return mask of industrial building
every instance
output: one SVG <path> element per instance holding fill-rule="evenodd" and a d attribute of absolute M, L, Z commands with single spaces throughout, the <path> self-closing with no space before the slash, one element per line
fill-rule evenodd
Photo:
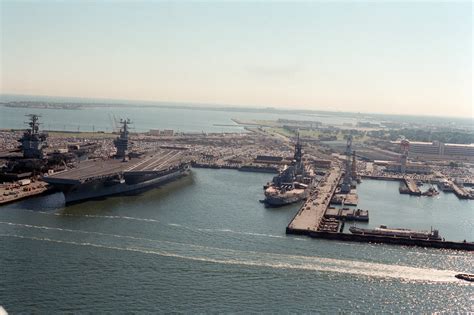
<path fill-rule="evenodd" d="M 403 163 L 390 162 L 387 162 L 385 169 L 385 171 L 395 173 L 406 173 L 425 174 L 429 174 L 432 172 L 431 168 L 427 165 L 419 163 L 411 163 L 407 162 L 404 166 Z"/>
<path fill-rule="evenodd" d="M 422 157 L 443 158 L 447 158 L 465 160 L 474 160 L 474 144 L 455 144 L 443 143 L 438 141 L 428 142 L 421 142 L 409 141 L 409 156 L 413 158 Z M 400 141 L 391 142 L 395 144 L 400 144 Z"/>
<path fill-rule="evenodd" d="M 170 129 L 160 130 L 156 129 L 152 129 L 147 133 L 151 136 L 174 136 L 174 130 Z"/>

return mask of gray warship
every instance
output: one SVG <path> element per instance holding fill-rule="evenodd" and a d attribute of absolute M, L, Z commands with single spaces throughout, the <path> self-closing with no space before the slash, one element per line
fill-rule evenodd
<path fill-rule="evenodd" d="M 286 166 L 278 175 L 273 178 L 272 182 L 264 186 L 264 192 L 265 198 L 263 201 L 267 206 L 276 207 L 294 203 L 306 199 L 309 193 L 311 184 L 315 175 L 313 169 L 305 165 L 302 160 L 302 146 L 299 140 L 299 134 L 295 146 L 293 159 L 290 165 Z"/>
<path fill-rule="evenodd" d="M 99 145 L 93 142 L 82 144 L 69 145 L 65 151 L 64 148 L 58 149 L 50 148 L 47 141 L 48 133 L 40 131 L 39 115 L 29 114 L 29 121 L 25 123 L 29 126 L 24 132 L 22 136 L 18 141 L 21 144 L 17 148 L 0 152 L 0 165 L 4 164 L 0 169 L 0 181 L 14 181 L 36 177 L 51 170 L 56 171 L 64 169 L 65 165 L 70 164 L 78 160 L 84 160 L 93 152 L 97 149 Z"/>
<path fill-rule="evenodd" d="M 129 193 L 159 185 L 189 174 L 190 168 L 185 154 L 182 150 L 164 149 L 142 154 L 130 154 L 129 129 L 130 120 L 121 120 L 120 135 L 113 141 L 118 153 L 112 158 L 106 159 L 85 160 L 79 163 L 73 168 L 46 177 L 42 179 L 64 193 L 66 204 L 75 203 L 90 199 L 102 198 L 108 196 Z"/>

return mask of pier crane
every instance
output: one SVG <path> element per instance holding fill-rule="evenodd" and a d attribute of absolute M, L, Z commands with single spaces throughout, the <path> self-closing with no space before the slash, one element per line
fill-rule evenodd
<path fill-rule="evenodd" d="M 400 160 L 400 171 L 404 177 L 406 170 L 407 161 L 409 150 L 409 146 L 410 144 L 408 140 L 406 139 L 402 139 L 400 143 L 401 149 L 402 154 Z"/>
<path fill-rule="evenodd" d="M 349 135 L 347 139 L 345 155 L 346 155 L 345 164 L 345 171 L 342 185 L 341 186 L 341 192 L 344 193 L 350 193 L 351 189 L 352 181 L 352 169 L 351 165 L 352 147 L 352 135 Z"/>

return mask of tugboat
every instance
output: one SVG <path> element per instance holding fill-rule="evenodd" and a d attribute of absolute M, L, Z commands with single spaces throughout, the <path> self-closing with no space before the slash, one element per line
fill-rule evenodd
<path fill-rule="evenodd" d="M 427 196 L 431 197 L 435 196 L 439 194 L 439 192 L 435 187 L 431 186 L 428 190 L 422 193 L 423 196 Z"/>
<path fill-rule="evenodd" d="M 455 277 L 459 279 L 471 282 L 474 282 L 474 274 L 456 274 Z"/>
<path fill-rule="evenodd" d="M 314 173 L 312 169 L 305 166 L 302 160 L 302 146 L 299 142 L 299 134 L 295 146 L 294 156 L 292 163 L 279 173 L 279 175 L 274 177 L 272 182 L 264 186 L 265 199 L 263 201 L 265 205 L 274 207 L 281 206 L 297 202 L 307 198 L 309 191 L 309 187 L 314 177 Z"/>

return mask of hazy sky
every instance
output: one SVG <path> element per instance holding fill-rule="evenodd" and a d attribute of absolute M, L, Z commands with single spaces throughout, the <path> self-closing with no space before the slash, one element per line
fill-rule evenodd
<path fill-rule="evenodd" d="M 472 88 L 473 30 L 473 6 L 471 2 L 386 1 L 252 2 L 163 2 L 155 1 L 127 2 L 7 1 L 1 1 L 1 93 L 209 103 L 370 112 L 456 116 L 474 116 Z"/>

